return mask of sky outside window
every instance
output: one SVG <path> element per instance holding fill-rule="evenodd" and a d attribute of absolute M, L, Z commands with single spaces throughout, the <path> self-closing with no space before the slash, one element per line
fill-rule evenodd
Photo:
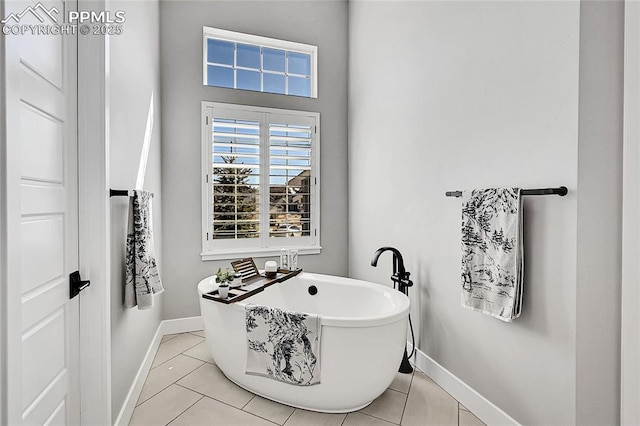
<path fill-rule="evenodd" d="M 306 97 L 311 97 L 311 54 L 263 46 L 217 39 L 213 38 L 206 38 L 206 84 L 212 86 L 265 92 Z"/>

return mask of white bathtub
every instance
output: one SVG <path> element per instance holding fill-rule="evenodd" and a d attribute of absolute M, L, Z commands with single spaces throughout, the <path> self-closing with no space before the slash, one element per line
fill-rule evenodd
<path fill-rule="evenodd" d="M 206 338 L 215 363 L 230 380 L 251 392 L 281 403 L 309 410 L 337 413 L 355 411 L 367 405 L 383 393 L 393 380 L 401 362 L 405 347 L 409 306 L 409 299 L 403 294 L 389 287 L 363 281 L 319 274 L 302 273 L 284 282 L 274 285 L 242 301 L 227 305 L 200 297 L 200 302 Z M 322 318 L 321 353 L 321 384 L 312 386 L 302 387 L 244 373 L 246 357 L 245 307 L 247 303 L 264 305 L 301 312 L 320 314 Z M 199 282 L 198 289 L 200 296 L 215 289 L 214 277 L 209 277 Z M 312 285 L 317 287 L 317 294 L 311 295 L 308 290 Z"/>

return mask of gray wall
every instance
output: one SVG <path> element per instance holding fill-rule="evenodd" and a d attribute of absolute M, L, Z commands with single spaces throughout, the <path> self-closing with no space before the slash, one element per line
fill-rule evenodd
<path fill-rule="evenodd" d="M 620 2 L 592 2 L 578 2 L 351 2 L 349 12 L 349 256 L 351 276 L 387 283 L 392 260 L 383 258 L 376 269 L 369 266 L 370 255 L 383 244 L 400 248 L 416 285 L 411 289 L 412 315 L 420 349 L 522 424 L 614 424 L 618 423 L 619 305 L 619 199 L 621 74 Z M 446 190 L 501 186 L 543 187 L 567 185 L 569 195 L 524 198 L 525 231 L 525 284 L 523 316 L 509 324 L 460 307 L 460 200 L 443 196 Z"/>
<path fill-rule="evenodd" d="M 219 266 L 230 267 L 230 261 L 201 261 L 201 100 L 320 112 L 321 116 L 321 254 L 301 256 L 299 263 L 305 270 L 346 276 L 348 270 L 347 209 L 347 1 L 304 1 L 300 2 L 254 1 L 164 1 L 160 4 L 163 123 L 162 130 L 164 241 L 164 282 L 166 290 L 164 298 L 164 318 L 168 319 L 200 315 L 196 286 L 201 279 L 214 273 Z M 202 86 L 202 29 L 203 25 L 309 44 L 318 45 L 319 69 L 318 99 L 312 99 Z M 257 259 L 259 264 L 267 259 Z"/>
<path fill-rule="evenodd" d="M 640 349 L 640 311 L 637 307 L 640 303 L 640 287 L 637 280 L 640 275 L 640 194 L 640 121 L 633 118 L 640 116 L 640 2 L 625 2 L 625 50 L 624 125 L 623 176 L 622 283 L 621 378 L 621 424 L 627 425 L 640 424 Z"/>
<path fill-rule="evenodd" d="M 6 174 L 6 160 L 7 156 L 6 147 L 6 113 L 5 109 L 6 101 L 5 89 L 6 85 L 5 72 L 5 39 L 0 40 L 0 83 L 0 124 L 0 157 L 4 160 L 0 160 L 0 186 L 4 193 L 6 186 L 5 178 Z M 7 264 L 7 239 L 6 235 L 7 229 L 7 210 L 5 197 L 3 194 L 0 198 L 0 210 L 1 214 L 0 221 L 0 262 L 0 299 L 6 302 L 7 298 L 6 272 Z M 7 377 L 6 367 L 7 339 L 6 326 L 0 327 L 0 376 Z M 7 398 L 6 383 L 0 384 L 0 414 L 0 423 L 7 421 Z M 6 312 L 5 303 L 0 303 L 0 316 L 4 325 L 6 323 Z M 5 6 L 4 1 L 0 1 L 0 16 L 5 16 Z"/>
<path fill-rule="evenodd" d="M 577 241 L 578 246 L 576 300 L 576 423 L 582 425 L 620 424 L 620 372 L 621 272 L 622 182 L 624 15 L 624 1 L 586 1 L 580 4 L 580 89 L 578 179 L 579 196 L 578 200 Z"/>
<path fill-rule="evenodd" d="M 144 185 L 144 189 L 154 192 L 153 213 L 155 244 L 161 276 L 166 269 L 161 258 L 163 243 L 161 202 L 160 101 L 159 26 L 159 11 L 158 0 L 143 1 L 110 1 L 109 6 L 112 11 L 124 10 L 126 15 L 123 34 L 110 37 L 110 72 L 108 80 L 108 89 L 110 112 L 108 123 L 110 151 L 110 187 L 116 189 L 133 189 L 135 185 L 146 126 L 151 93 L 154 92 L 154 125 Z M 162 318 L 162 295 L 156 296 L 153 308 L 148 310 L 126 309 L 123 304 L 124 268 L 124 248 L 127 226 L 128 197 L 113 197 L 111 201 L 111 272 L 112 417 L 115 421 Z"/>

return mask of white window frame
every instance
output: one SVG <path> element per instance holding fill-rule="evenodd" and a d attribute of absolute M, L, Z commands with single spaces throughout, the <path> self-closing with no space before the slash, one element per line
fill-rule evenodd
<path fill-rule="evenodd" d="M 207 38 L 211 37 L 231 42 L 254 45 L 258 46 L 289 51 L 300 53 L 309 54 L 311 59 L 310 64 L 310 77 L 311 83 L 310 94 L 310 98 L 317 98 L 318 93 L 317 70 L 318 59 L 317 61 L 318 50 L 317 46 L 260 36 L 203 26 L 203 84 L 208 87 L 207 70 Z M 282 94 L 286 96 L 298 96 L 296 95 Z M 259 92 L 262 93 L 272 93 L 270 92 Z M 213 88 L 218 86 L 209 86 Z"/>
<path fill-rule="evenodd" d="M 282 248 L 297 249 L 300 254 L 317 254 L 321 252 L 320 235 L 320 114 L 316 112 L 308 112 L 203 101 L 201 121 L 202 125 L 202 237 L 202 260 L 214 260 L 235 259 L 243 257 L 259 257 L 278 256 Z M 213 180 L 211 169 L 211 151 L 213 118 L 217 115 L 223 118 L 260 119 L 260 154 L 261 158 L 260 171 L 260 237 L 253 239 L 227 240 L 221 239 L 215 240 L 211 238 L 213 232 L 212 211 L 212 191 L 210 190 Z M 311 235 L 303 237 L 281 237 L 275 238 L 269 236 L 269 150 L 269 122 L 285 122 L 291 124 L 312 124 L 311 148 L 312 152 L 311 165 L 311 195 L 312 199 L 311 216 Z"/>

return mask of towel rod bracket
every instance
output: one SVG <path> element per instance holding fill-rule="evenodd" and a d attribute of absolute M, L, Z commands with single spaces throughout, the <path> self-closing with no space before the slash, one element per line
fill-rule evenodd
<path fill-rule="evenodd" d="M 127 190 L 118 190 L 110 189 L 109 195 L 110 197 L 119 196 L 127 196 L 129 195 L 129 191 Z"/>

